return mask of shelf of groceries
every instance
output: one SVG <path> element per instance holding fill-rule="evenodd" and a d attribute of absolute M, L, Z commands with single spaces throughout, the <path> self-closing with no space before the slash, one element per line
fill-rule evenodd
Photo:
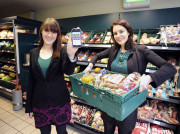
<path fill-rule="evenodd" d="M 103 133 L 103 131 L 101 128 L 99 131 L 99 126 L 103 126 L 102 123 L 98 124 L 99 123 L 95 124 L 97 119 L 95 119 L 100 117 L 95 117 L 95 116 L 93 115 L 96 115 L 91 113 L 92 116 L 94 116 L 94 118 L 90 121 L 87 123 L 88 122 L 84 122 L 80 119 L 82 119 L 81 114 L 81 113 L 78 114 L 78 112 L 81 112 L 83 111 L 83 108 L 86 109 L 86 108 L 83 107 L 91 107 L 92 109 L 90 110 L 91 112 L 93 108 L 94 109 L 97 113 L 95 114 L 97 114 L 102 111 L 98 110 L 100 109 L 94 108 L 89 104 L 85 101 L 76 97 L 72 96 L 71 95 L 71 99 L 72 99 L 76 102 L 78 102 L 74 104 L 76 105 L 72 107 L 73 117 L 71 117 L 75 120 L 74 124 L 77 124 L 82 126 L 88 129 L 89 132 L 89 129 L 94 132 Z M 164 119 L 160 119 L 156 117 L 154 117 L 151 119 L 148 117 L 147 119 L 143 118 L 139 118 L 141 116 L 142 116 L 140 111 L 139 109 L 143 109 L 143 107 L 140 107 L 138 108 L 138 120 L 142 121 L 140 122 L 148 123 L 156 125 L 158 125 L 167 129 L 172 129 L 172 131 L 177 129 L 178 125 L 180 125 L 179 123 L 174 123 L 174 124 L 169 122 L 163 118 Z M 149 116 L 150 115 L 146 113 L 148 112 L 143 113 L 148 115 L 146 116 Z M 75 117 L 79 115 L 81 117 Z M 83 116 L 87 116 L 87 117 L 89 116 L 85 115 Z M 84 112 L 87 113 L 89 112 Z M 166 118 L 168 118 L 167 116 Z M 102 119 L 98 119 L 100 120 Z M 94 121 L 94 125 L 93 123 Z"/>

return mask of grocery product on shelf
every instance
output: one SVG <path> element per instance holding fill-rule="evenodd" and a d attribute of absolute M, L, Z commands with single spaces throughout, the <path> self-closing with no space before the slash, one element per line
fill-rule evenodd
<path fill-rule="evenodd" d="M 101 32 L 103 31 L 94 31 L 91 36 L 87 42 L 88 43 L 102 43 L 102 39 L 104 38 L 105 31 Z"/>
<path fill-rule="evenodd" d="M 143 33 L 143 34 L 140 40 L 140 44 L 153 44 L 154 45 L 158 43 L 159 42 L 159 38 L 158 40 L 156 35 L 156 37 L 149 37 L 148 39 L 148 34 L 147 33 Z"/>
<path fill-rule="evenodd" d="M 139 121 L 141 120 L 137 120 L 136 123 L 136 125 L 132 132 L 132 134 L 150 134 L 150 123 Z"/>
<path fill-rule="evenodd" d="M 74 103 L 76 104 L 72 104 L 71 109 L 72 107 L 72 119 L 83 124 L 91 126 L 89 124 L 92 119 L 93 119 L 96 109 L 93 109 L 89 107 L 84 105 L 78 104 Z"/>
<path fill-rule="evenodd" d="M 104 125 L 103 121 L 101 117 L 101 112 L 99 111 L 97 111 L 94 116 L 93 121 L 91 125 L 91 127 L 99 130 L 103 132 L 104 130 Z"/>
<path fill-rule="evenodd" d="M 80 61 L 87 61 L 88 60 L 88 56 L 90 52 L 89 51 L 89 50 L 85 51 L 80 51 L 77 56 L 79 62 Z"/>
<path fill-rule="evenodd" d="M 178 112 L 177 109 L 175 105 L 166 103 L 164 102 L 160 102 L 156 100 L 148 100 L 148 102 L 145 106 L 141 107 L 138 108 L 138 118 L 141 119 L 149 121 L 158 120 L 168 123 L 173 124 L 177 124 L 180 122 L 177 120 L 177 116 Z"/>
<path fill-rule="evenodd" d="M 180 24 L 177 25 L 166 25 L 168 26 L 164 25 L 166 26 L 161 26 L 160 32 L 161 36 L 160 41 L 161 43 L 165 43 L 166 46 L 169 42 L 170 43 L 180 44 Z"/>
<path fill-rule="evenodd" d="M 111 34 L 110 30 L 109 32 L 107 32 L 105 37 L 103 43 L 113 43 L 111 35 Z"/>
<path fill-rule="evenodd" d="M 151 133 L 149 134 L 174 134 L 172 130 L 164 128 L 158 125 L 152 125 L 151 128 Z"/>

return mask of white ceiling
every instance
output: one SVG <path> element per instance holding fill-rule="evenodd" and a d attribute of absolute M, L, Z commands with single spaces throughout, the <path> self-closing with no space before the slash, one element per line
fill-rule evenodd
<path fill-rule="evenodd" d="M 22 14 L 29 11 L 30 10 L 36 11 L 39 10 L 47 9 L 57 7 L 79 3 L 89 1 L 93 1 L 91 0 L 0 0 L 0 18 L 5 17 L 11 16 L 15 16 L 19 14 Z"/>

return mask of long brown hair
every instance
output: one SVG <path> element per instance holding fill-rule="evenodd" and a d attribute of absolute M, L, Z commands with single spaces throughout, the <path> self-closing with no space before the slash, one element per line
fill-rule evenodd
<path fill-rule="evenodd" d="M 40 28 L 39 34 L 40 40 L 39 46 L 41 49 L 44 44 L 44 41 L 42 37 L 42 30 L 49 31 L 56 33 L 57 33 L 57 37 L 54 43 L 53 44 L 52 48 L 53 50 L 53 58 L 56 59 L 60 57 L 60 52 L 62 48 L 61 37 L 61 32 L 59 24 L 54 18 L 47 18 L 42 24 Z"/>
<path fill-rule="evenodd" d="M 116 21 L 112 23 L 111 28 L 112 38 L 114 42 L 114 44 L 116 47 L 120 47 L 120 45 L 115 41 L 113 31 L 113 27 L 116 25 L 120 25 L 126 28 L 129 33 L 128 39 L 126 43 L 125 44 L 125 49 L 127 50 L 131 49 L 134 45 L 133 40 L 133 32 L 132 28 L 128 23 L 127 21 L 122 19 L 120 19 L 116 20 Z"/>

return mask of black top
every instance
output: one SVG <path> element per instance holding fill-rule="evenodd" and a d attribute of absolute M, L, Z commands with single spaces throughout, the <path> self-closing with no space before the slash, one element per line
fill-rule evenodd
<path fill-rule="evenodd" d="M 66 48 L 64 47 L 63 47 L 60 54 L 60 58 L 58 59 L 52 59 L 46 73 L 46 78 L 44 77 L 39 64 L 38 61 L 39 54 L 40 52 L 40 48 L 36 48 L 30 51 L 30 65 L 29 74 L 28 87 L 27 94 L 26 107 L 25 112 L 27 113 L 32 112 L 32 107 L 43 107 L 46 102 L 51 106 L 63 106 L 67 103 L 70 102 L 70 97 L 64 78 L 64 73 L 68 75 L 72 74 L 76 65 L 76 62 L 71 62 L 67 54 Z"/>
<path fill-rule="evenodd" d="M 139 72 L 141 75 L 145 73 L 146 67 L 148 63 L 149 62 L 158 67 L 159 69 L 155 72 L 149 75 L 151 76 L 151 77 L 154 81 L 151 83 L 154 88 L 155 86 L 155 88 L 159 86 L 165 81 L 175 75 L 177 71 L 174 66 L 169 63 L 163 59 L 151 50 L 149 49 L 144 45 L 135 45 L 130 51 L 130 52 L 127 63 L 128 73 L 137 72 Z M 120 48 L 121 47 L 112 46 L 112 47 L 99 53 L 92 58 L 90 62 L 91 63 L 94 65 L 95 64 L 97 60 L 104 58 L 109 58 L 107 66 L 108 71 L 109 70 L 111 70 L 111 65 L 118 52 Z"/>

